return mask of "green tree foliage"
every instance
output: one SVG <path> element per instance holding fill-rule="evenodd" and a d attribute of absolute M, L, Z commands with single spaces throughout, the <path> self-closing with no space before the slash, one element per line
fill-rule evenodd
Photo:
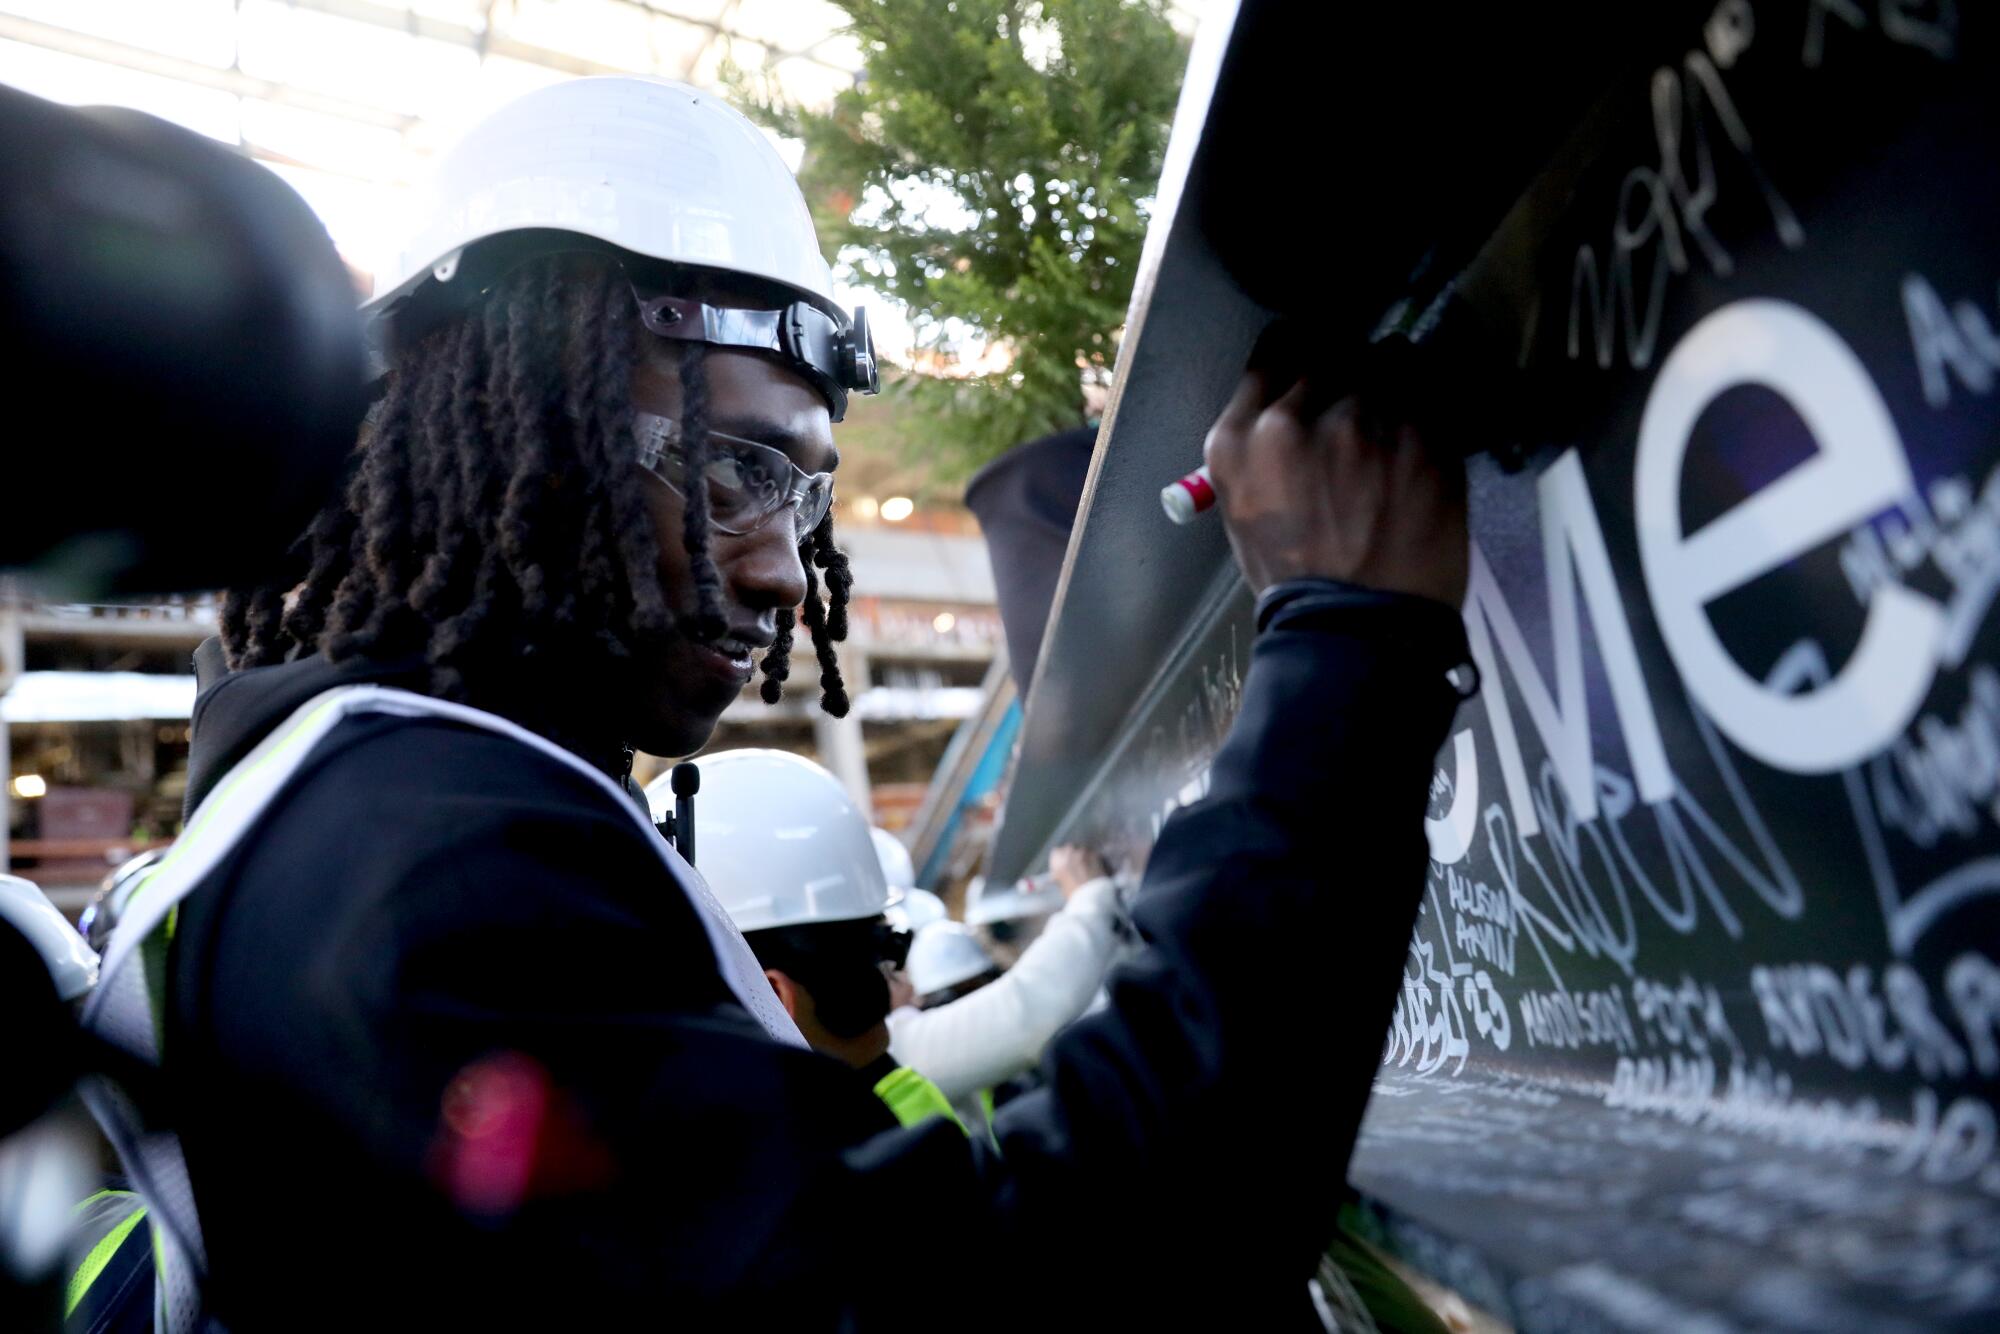
<path fill-rule="evenodd" d="M 735 91 L 768 125 L 806 144 L 800 176 L 822 237 L 858 283 L 907 304 L 923 351 L 980 339 L 1012 357 L 1004 371 L 963 378 L 921 373 L 900 376 L 894 388 L 922 409 L 926 451 L 943 477 L 961 476 L 1014 445 L 1085 420 L 1085 378 L 1109 380 L 1186 58 L 1186 43 L 1166 18 L 1167 0 L 833 0 L 849 15 L 866 60 L 861 81 L 820 112 L 785 104 L 739 74 Z"/>

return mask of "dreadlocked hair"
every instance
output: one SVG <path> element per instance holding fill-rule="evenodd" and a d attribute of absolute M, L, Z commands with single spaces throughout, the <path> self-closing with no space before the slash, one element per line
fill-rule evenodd
<path fill-rule="evenodd" d="M 761 667 L 764 678 L 760 686 L 760 696 L 768 704 L 777 704 L 783 698 L 783 683 L 789 678 L 789 655 L 794 642 L 795 612 L 788 608 L 777 611 L 774 641 L 763 656 Z"/>
<path fill-rule="evenodd" d="M 775 704 L 783 697 L 784 683 L 790 675 L 790 657 L 796 624 L 802 620 L 810 633 L 820 671 L 821 707 L 835 718 L 845 717 L 851 706 L 833 645 L 846 639 L 852 579 L 848 557 L 834 545 L 831 511 L 801 544 L 807 589 L 805 600 L 796 613 L 789 609 L 778 611 L 775 640 L 763 657 L 760 693 L 766 703 Z M 815 571 L 825 571 L 826 601 L 820 595 L 821 578 Z"/>
<path fill-rule="evenodd" d="M 658 577 L 658 537 L 632 456 L 630 381 L 640 348 L 632 292 L 621 269 L 601 257 L 571 254 L 531 260 L 505 276 L 474 310 L 428 335 L 398 367 L 364 425 L 342 490 L 293 545 L 285 577 L 272 585 L 225 594 L 219 626 L 231 669 L 270 665 L 321 652 L 330 659 L 424 657 L 433 695 L 463 702 L 476 665 L 536 655 L 549 666 L 631 659 L 639 638 L 671 629 L 702 641 L 725 633 L 721 577 L 710 550 L 711 517 L 707 482 L 709 387 L 700 343 L 682 344 L 683 535 L 693 584 L 693 610 L 676 619 Z M 819 666 L 823 709 L 844 717 L 850 705 L 833 646 L 846 637 L 851 573 L 834 543 L 830 513 L 801 545 L 809 592 L 800 610 L 778 611 L 776 639 L 763 656 L 760 695 L 773 704 L 782 696 L 798 621 L 808 626 Z"/>
<path fill-rule="evenodd" d="M 342 494 L 321 512 L 290 551 L 292 566 L 283 582 L 225 595 L 220 628 L 231 668 L 263 666 L 321 652 L 330 659 L 424 657 L 436 696 L 464 701 L 472 665 L 538 655 L 544 664 L 630 659 L 638 639 L 674 625 L 658 575 L 657 536 L 632 456 L 630 381 L 638 350 L 632 292 L 619 269 L 598 257 L 566 255 L 533 260 L 505 276 L 475 310 L 427 336 L 395 372 L 363 427 Z M 689 503 L 688 545 L 707 547 L 706 494 L 699 524 Z"/>
<path fill-rule="evenodd" d="M 822 709 L 835 718 L 845 717 L 851 707 L 833 645 L 845 639 L 848 628 L 848 605 L 852 582 L 848 559 L 834 544 L 830 510 L 805 543 L 806 596 L 798 614 L 810 632 L 819 666 Z M 818 588 L 824 581 L 828 597 L 823 603 Z M 815 570 L 823 572 L 823 579 L 815 574 Z"/>

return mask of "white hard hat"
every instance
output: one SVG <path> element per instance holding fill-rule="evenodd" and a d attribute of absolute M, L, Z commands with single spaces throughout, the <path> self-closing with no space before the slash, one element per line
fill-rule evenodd
<path fill-rule="evenodd" d="M 49 969 L 59 994 L 66 1000 L 75 1000 L 95 986 L 100 958 L 34 882 L 9 875 L 0 875 L 0 918 L 20 932 L 35 947 Z"/>
<path fill-rule="evenodd" d="M 911 985 L 919 996 L 926 996 L 972 979 L 994 970 L 996 966 L 970 928 L 959 922 L 945 920 L 931 923 L 917 931 L 907 959 L 906 970 Z"/>
<path fill-rule="evenodd" d="M 947 920 L 949 915 L 943 900 L 933 893 L 922 889 L 913 888 L 905 891 L 901 900 L 889 909 L 887 915 L 892 925 L 899 930 L 915 932 L 934 922 Z"/>
<path fill-rule="evenodd" d="M 487 266 L 460 269 L 479 244 L 505 235 L 530 254 L 560 248 L 563 235 L 604 243 L 637 257 L 749 276 L 785 288 L 819 316 L 794 307 L 758 325 L 753 339 L 743 329 L 696 331 L 722 317 L 690 302 L 668 302 L 664 328 L 655 309 L 643 311 L 648 327 L 669 336 L 764 349 L 819 368 L 838 421 L 847 388 L 875 392 L 875 367 L 864 316 L 849 317 L 834 300 L 831 279 L 801 190 L 773 144 L 753 123 L 711 93 L 643 74 L 568 79 L 533 91 L 498 109 L 441 156 L 416 210 L 421 221 L 363 308 L 377 354 L 386 362 L 408 338 L 391 327 L 411 309 L 444 299 L 454 283 L 471 295 L 500 275 Z"/>
<path fill-rule="evenodd" d="M 783 751 L 741 748 L 700 759 L 701 789 L 695 801 L 694 825 L 700 872 L 739 929 L 748 932 L 782 926 L 867 919 L 882 915 L 892 900 L 864 816 L 832 773 L 809 760 Z M 668 773 L 645 789 L 656 820 L 663 818 L 673 798 Z"/>
<path fill-rule="evenodd" d="M 892 889 L 911 890 L 916 886 L 914 865 L 908 848 L 897 836 L 878 826 L 873 826 L 870 831 L 885 878 Z"/>

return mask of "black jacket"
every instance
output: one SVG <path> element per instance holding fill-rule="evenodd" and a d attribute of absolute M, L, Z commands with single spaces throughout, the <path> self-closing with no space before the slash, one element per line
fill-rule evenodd
<path fill-rule="evenodd" d="M 633 823 L 602 790 L 520 744 L 444 722 L 366 716 L 341 723 L 239 847 L 182 906 L 171 956 L 165 1064 L 208 1246 L 217 1313 L 231 1329 L 364 1328 L 778 1328 L 1177 1325 L 1214 1317 L 1246 1330 L 1297 1324 L 1305 1280 L 1329 1237 L 1423 882 L 1427 782 L 1458 698 L 1444 674 L 1467 656 L 1456 614 L 1434 603 L 1347 595 L 1327 584 L 1279 609 L 1255 645 L 1238 719 L 1203 801 L 1167 822 L 1134 912 L 1147 948 L 1112 979 L 1112 1007 L 1078 1022 L 1051 1046 L 1043 1088 L 1002 1109 L 998 1155 L 948 1122 L 902 1131 L 845 1067 L 767 1039 L 725 989 L 694 911 Z M 416 684 L 406 670 L 312 661 L 227 676 L 199 701 L 191 772 L 204 787 L 307 697 L 347 680 Z"/>

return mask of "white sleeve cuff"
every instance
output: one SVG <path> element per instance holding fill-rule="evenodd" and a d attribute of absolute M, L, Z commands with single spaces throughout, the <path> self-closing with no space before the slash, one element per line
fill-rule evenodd
<path fill-rule="evenodd" d="M 1115 916 L 1119 907 L 1116 885 L 1109 876 L 1093 878 L 1075 891 L 1066 904 L 1064 911 L 1109 916 Z"/>

